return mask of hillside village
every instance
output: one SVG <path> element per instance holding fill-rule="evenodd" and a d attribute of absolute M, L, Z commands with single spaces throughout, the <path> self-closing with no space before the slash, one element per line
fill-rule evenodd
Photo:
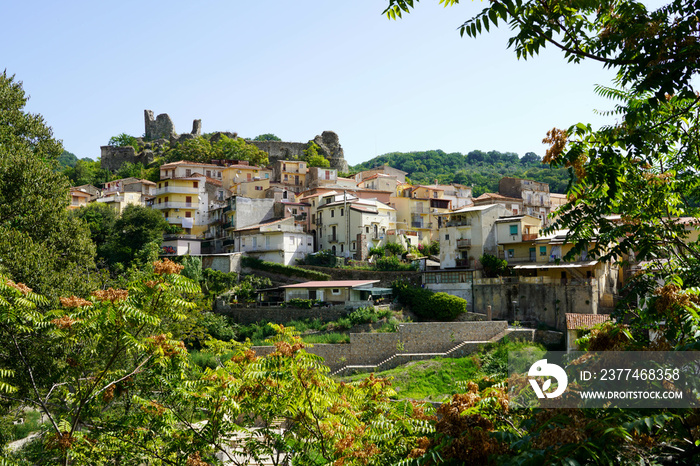
<path fill-rule="evenodd" d="M 162 257 L 184 256 L 221 257 L 242 255 L 287 266 L 304 263 L 306 257 L 324 251 L 342 265 L 368 267 L 377 259 L 372 252 L 394 243 L 406 251 L 405 260 L 413 262 L 421 286 L 465 298 L 472 316 L 567 330 L 567 314 L 606 315 L 614 309 L 626 276 L 634 271 L 633 252 L 625 266 L 599 261 L 584 251 L 567 262 L 562 259 L 572 248 L 565 231 L 544 232 L 566 196 L 550 192 L 547 183 L 507 177 L 500 179 L 498 192 L 472 197 L 471 187 L 458 184 L 413 185 L 406 178 L 407 173 L 386 165 L 359 172 L 348 178 L 338 174 L 347 167 L 337 135 L 329 131 L 316 138 L 331 167 L 309 167 L 302 157 L 303 143 L 253 142 L 270 151 L 270 165 L 260 167 L 243 160 L 213 160 L 208 164 L 183 160 L 162 164 L 158 183 L 136 178 L 116 179 L 99 188 L 90 185 L 71 188 L 71 210 L 95 202 L 107 204 L 120 214 L 130 203 L 158 210 L 177 233 L 164 234 L 161 252 Z M 351 292 L 310 287 L 279 294 L 279 299 L 315 299 L 328 302 L 345 302 L 349 307 L 363 305 L 370 296 L 381 296 L 380 287 L 351 299 Z M 202 122 L 195 120 L 191 134 L 177 135 L 167 114 L 153 119 L 152 112 L 146 111 L 146 136 L 172 144 L 199 136 Z M 151 153 L 136 154 L 132 148 L 102 147 L 102 166 L 115 171 L 125 162 L 153 158 Z M 479 259 L 488 255 L 505 262 L 508 268 L 496 274 Z M 379 279 L 379 286 L 386 290 L 390 282 Z M 228 272 L 235 260 L 222 267 Z M 698 234 L 694 230 L 688 239 L 695 240 Z"/>

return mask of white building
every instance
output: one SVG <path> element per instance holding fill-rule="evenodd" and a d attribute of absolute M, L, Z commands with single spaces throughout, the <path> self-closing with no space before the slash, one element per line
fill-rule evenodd
<path fill-rule="evenodd" d="M 313 235 L 304 232 L 301 225 L 296 224 L 293 217 L 282 218 L 238 229 L 230 232 L 231 243 L 227 245 L 228 252 L 242 252 L 262 260 L 288 265 L 294 265 L 297 259 L 302 259 L 308 254 L 313 252 Z"/>

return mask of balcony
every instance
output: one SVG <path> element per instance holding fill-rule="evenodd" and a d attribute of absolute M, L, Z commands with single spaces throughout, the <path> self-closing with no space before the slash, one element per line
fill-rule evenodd
<path fill-rule="evenodd" d="M 532 234 L 527 233 L 522 235 L 522 240 L 523 242 L 528 241 L 533 241 L 537 239 L 538 235 L 537 233 L 533 234 Z"/>
<path fill-rule="evenodd" d="M 417 222 L 413 221 L 415 222 L 411 222 L 411 227 L 414 228 L 424 228 L 422 222 Z"/>
<path fill-rule="evenodd" d="M 156 195 L 169 194 L 199 194 L 199 188 L 175 186 L 167 186 L 169 187 L 164 187 L 156 189 Z"/>
<path fill-rule="evenodd" d="M 229 246 L 233 246 L 235 242 L 235 239 L 233 238 L 225 238 L 223 241 L 223 246 L 225 247 Z"/>
<path fill-rule="evenodd" d="M 328 241 L 332 243 L 337 243 L 337 236 L 335 235 L 328 235 Z"/>
<path fill-rule="evenodd" d="M 197 208 L 197 204 L 190 202 L 164 202 L 162 203 L 157 203 L 153 205 L 153 209 L 169 209 L 178 208 L 189 209 L 193 209 Z"/>
<path fill-rule="evenodd" d="M 459 249 L 470 248 L 471 246 L 471 239 L 458 239 L 457 242 L 457 248 Z"/>
<path fill-rule="evenodd" d="M 470 266 L 470 261 L 467 259 L 456 259 L 455 264 L 456 262 L 456 267 L 460 267 L 469 268 Z"/>
<path fill-rule="evenodd" d="M 472 226 L 472 220 L 470 219 L 462 219 L 460 220 L 452 220 L 447 222 L 446 225 L 448 227 L 470 226 Z"/>
<path fill-rule="evenodd" d="M 165 219 L 168 223 L 173 224 L 181 225 L 183 219 L 180 217 L 166 217 Z"/>
<path fill-rule="evenodd" d="M 197 235 L 185 234 L 165 234 L 164 233 L 163 238 L 164 241 L 173 240 L 183 239 L 184 240 L 193 240 L 197 239 Z"/>
<path fill-rule="evenodd" d="M 124 196 L 122 195 L 119 195 L 115 196 L 109 196 L 97 199 L 97 202 L 101 202 L 105 203 L 112 202 L 124 202 Z"/>

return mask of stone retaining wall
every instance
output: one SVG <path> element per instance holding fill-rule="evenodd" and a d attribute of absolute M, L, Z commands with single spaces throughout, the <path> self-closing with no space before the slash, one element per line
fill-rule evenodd
<path fill-rule="evenodd" d="M 506 331 L 508 324 L 504 321 L 491 321 L 487 322 L 446 322 L 424 323 L 400 323 L 398 333 L 350 333 L 350 344 L 315 344 L 306 350 L 310 353 L 321 356 L 332 371 L 347 365 L 376 365 L 396 354 L 434 353 L 447 352 L 461 343 L 467 341 L 480 342 L 487 341 Z M 274 347 L 253 347 L 260 356 L 274 352 Z"/>

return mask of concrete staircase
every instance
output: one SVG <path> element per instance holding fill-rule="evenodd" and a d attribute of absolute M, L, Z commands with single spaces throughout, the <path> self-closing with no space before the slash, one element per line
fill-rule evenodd
<path fill-rule="evenodd" d="M 507 334 L 506 330 L 485 341 L 467 341 L 456 343 L 452 348 L 445 352 L 425 353 L 397 353 L 375 365 L 346 365 L 332 372 L 330 376 L 345 376 L 359 373 L 378 372 L 389 370 L 412 361 L 429 360 L 437 357 L 450 358 L 460 358 L 477 351 L 481 346 L 494 343 L 500 340 Z"/>

